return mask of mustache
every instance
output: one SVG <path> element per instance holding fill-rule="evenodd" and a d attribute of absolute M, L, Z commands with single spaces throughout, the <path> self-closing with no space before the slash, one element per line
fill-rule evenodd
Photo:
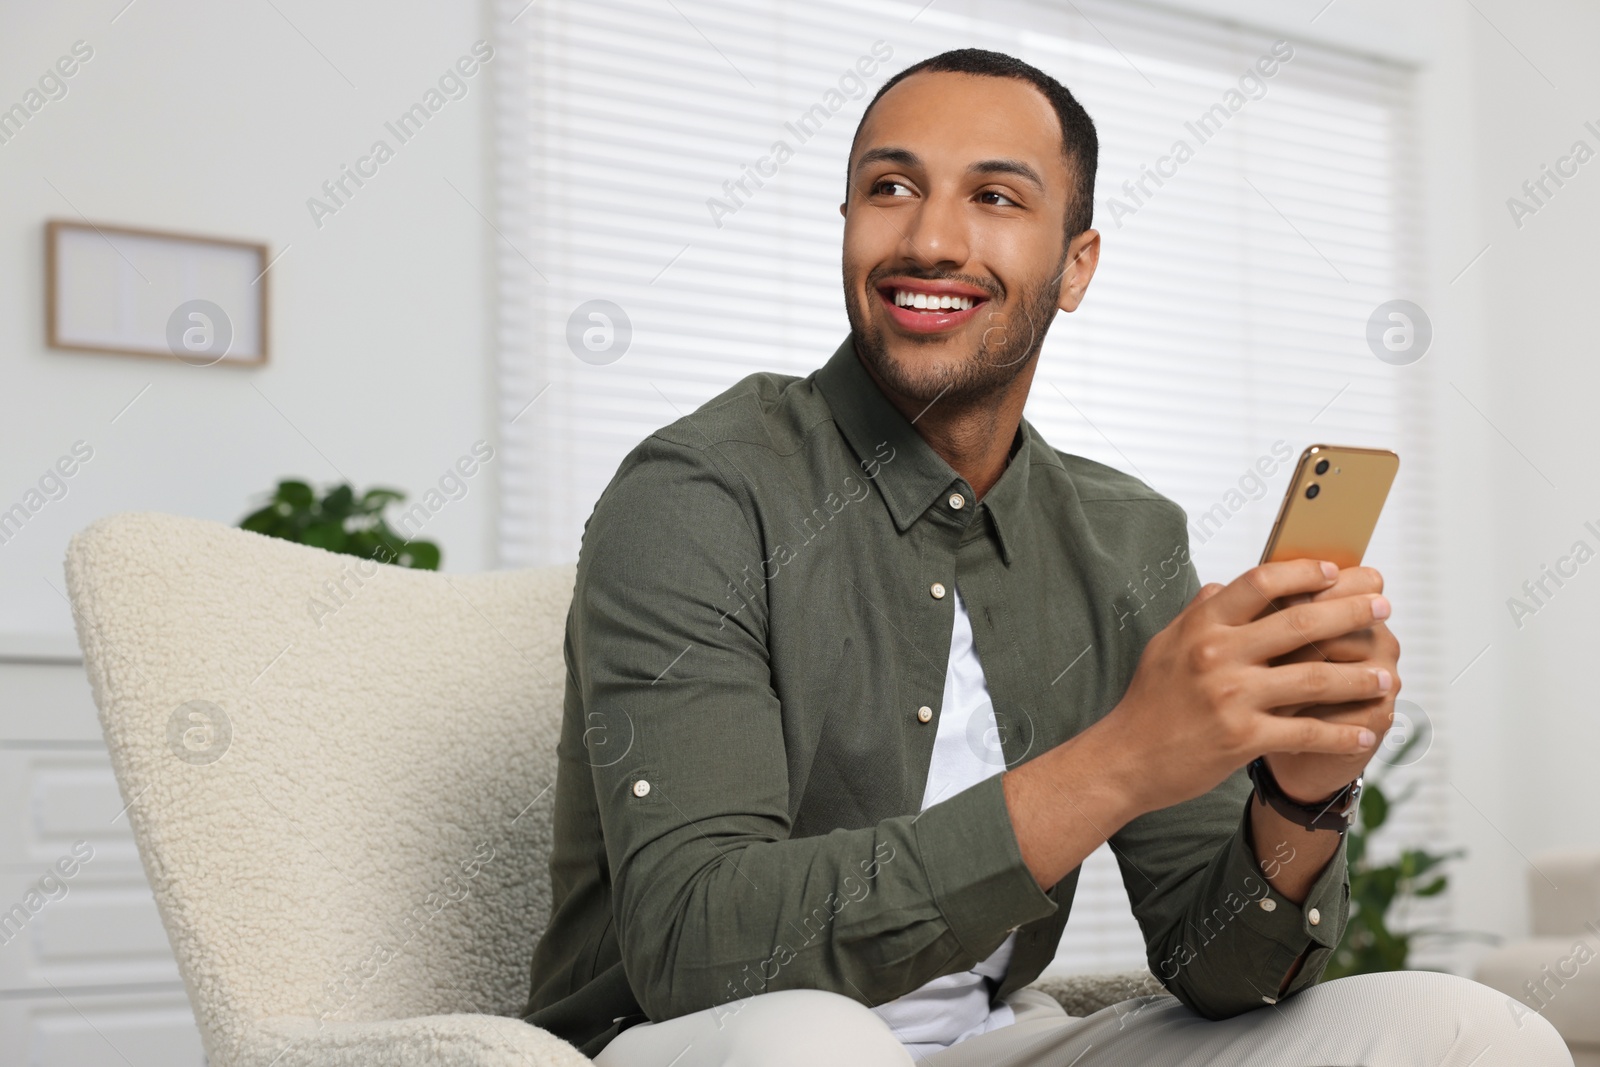
<path fill-rule="evenodd" d="M 994 280 L 954 272 L 898 267 L 894 268 L 884 267 L 873 271 L 868 275 L 867 288 L 874 290 L 880 288 L 886 278 L 901 277 L 913 280 L 934 281 L 953 281 L 983 290 L 991 300 L 999 301 L 1005 297 L 1005 287 Z"/>

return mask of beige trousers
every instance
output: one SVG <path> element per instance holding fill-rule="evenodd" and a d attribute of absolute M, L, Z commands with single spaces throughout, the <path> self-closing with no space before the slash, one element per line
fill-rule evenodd
<path fill-rule="evenodd" d="M 1506 995 L 1464 978 L 1431 972 L 1413 971 L 1351 977 L 1318 985 L 1282 1002 L 1222 1021 L 1206 1021 L 1167 995 L 1143 997 L 1112 1005 L 1084 1019 L 1069 1017 L 1054 1000 L 1036 989 L 1022 989 L 1008 996 L 1017 1022 L 914 1061 L 879 1016 L 844 996 L 815 990 L 793 990 L 752 996 L 740 1003 L 626 1030 L 597 1057 L 599 1067 L 873 1067 L 1041 1067 L 1555 1067 L 1573 1067 L 1567 1048 L 1550 1023 Z"/>

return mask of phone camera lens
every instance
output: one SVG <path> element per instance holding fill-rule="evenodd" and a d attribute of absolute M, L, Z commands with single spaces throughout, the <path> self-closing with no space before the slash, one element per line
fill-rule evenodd
<path fill-rule="evenodd" d="M 1320 494 L 1320 486 L 1314 482 L 1306 488 L 1305 495 L 1308 499 L 1314 499 Z"/>
<path fill-rule="evenodd" d="M 1316 464 L 1315 469 L 1315 474 L 1322 475 L 1328 472 L 1330 464 L 1329 460 L 1323 459 Z"/>

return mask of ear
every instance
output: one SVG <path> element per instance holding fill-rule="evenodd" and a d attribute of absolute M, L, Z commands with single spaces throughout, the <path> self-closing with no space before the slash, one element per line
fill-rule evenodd
<path fill-rule="evenodd" d="M 1061 310 L 1069 313 L 1075 311 L 1080 304 L 1097 267 L 1101 241 L 1099 231 L 1088 229 L 1076 235 L 1068 245 L 1066 260 L 1060 282 L 1058 306 Z"/>
<path fill-rule="evenodd" d="M 847 202 L 842 202 L 839 206 L 839 211 L 842 217 L 847 217 Z"/>

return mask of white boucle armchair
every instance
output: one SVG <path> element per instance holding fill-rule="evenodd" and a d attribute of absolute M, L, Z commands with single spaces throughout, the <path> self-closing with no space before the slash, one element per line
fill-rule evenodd
<path fill-rule="evenodd" d="M 1478 959 L 1473 978 L 1512 997 L 1549 1021 L 1567 1043 L 1576 1067 L 1600 1067 L 1600 852 L 1590 847 L 1535 854 L 1526 872 L 1532 936 L 1499 946 Z"/>
<path fill-rule="evenodd" d="M 561 638 L 574 580 L 573 566 L 460 576 L 383 566 L 207 522 L 155 514 L 126 514 L 100 520 L 73 539 L 65 565 L 75 620 L 111 761 L 141 858 L 213 1067 L 327 1067 L 425 1064 L 443 1067 L 562 1067 L 590 1062 L 567 1043 L 520 1020 L 533 946 L 548 917 L 551 800 L 564 680 Z M 1146 972 L 1043 984 L 1076 1015 L 1160 988 Z"/>

